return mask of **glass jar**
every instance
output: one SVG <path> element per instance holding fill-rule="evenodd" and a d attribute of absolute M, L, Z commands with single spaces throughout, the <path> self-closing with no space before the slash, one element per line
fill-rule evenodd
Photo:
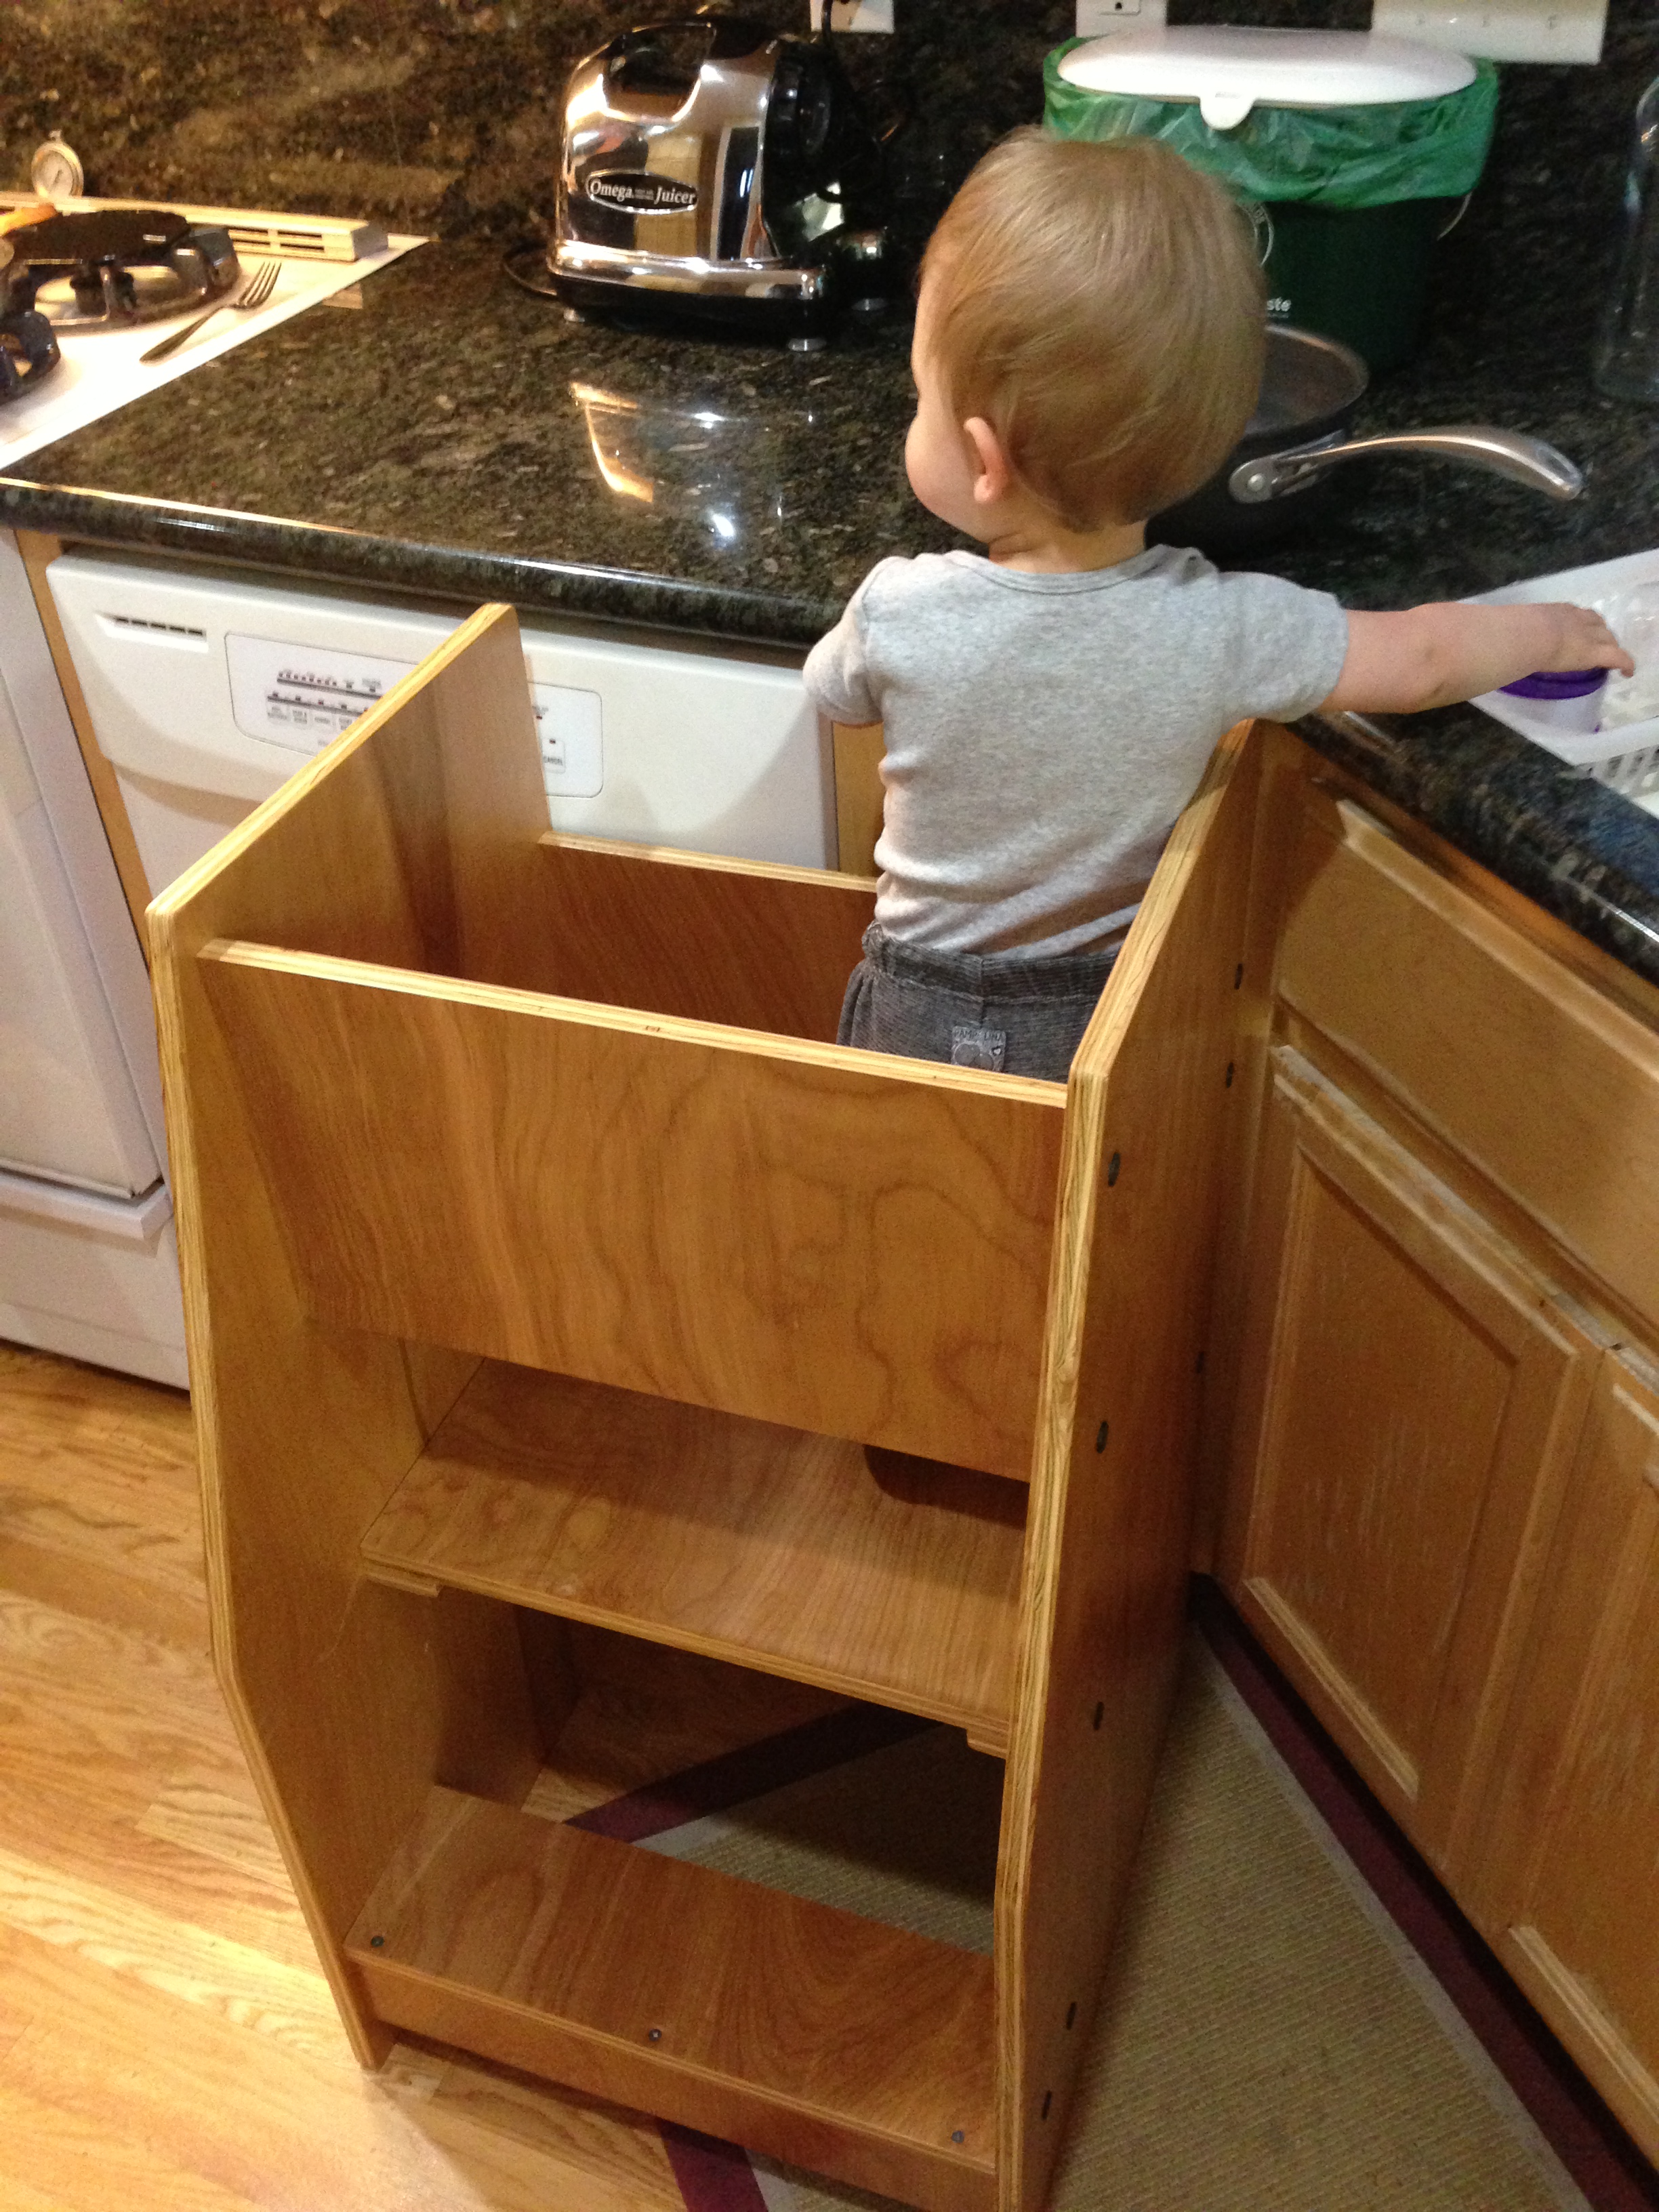
<path fill-rule="evenodd" d="M 1601 327 L 1594 363 L 1595 382 L 1602 392 L 1619 398 L 1659 402 L 1659 78 L 1656 78 L 1638 102 L 1625 196 L 1624 230 L 1612 290 Z"/>

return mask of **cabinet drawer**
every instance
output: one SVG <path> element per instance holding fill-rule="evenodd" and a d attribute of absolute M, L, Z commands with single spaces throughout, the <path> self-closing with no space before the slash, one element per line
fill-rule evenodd
<path fill-rule="evenodd" d="M 1567 1253 L 1638 1313 L 1659 1318 L 1659 1037 L 1407 851 L 1353 805 L 1315 799 L 1303 836 L 1276 981 L 1281 1000 L 1340 1046 L 1547 1231 Z"/>

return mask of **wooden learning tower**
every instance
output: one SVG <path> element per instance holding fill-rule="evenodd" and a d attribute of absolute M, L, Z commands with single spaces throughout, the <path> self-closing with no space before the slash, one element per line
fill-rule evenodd
<path fill-rule="evenodd" d="M 867 879 L 550 835 L 514 618 L 488 607 L 156 902 L 151 919 L 221 1677 L 358 2055 L 372 2065 L 409 2029 L 941 2212 L 1039 2212 L 1146 1803 L 1181 1642 L 1197 1408 L 1251 855 L 1256 753 L 1243 727 L 1224 743 L 1179 826 L 1065 1085 L 865 1054 L 830 1042 L 874 895 Z M 1006 1761 L 992 1959 L 527 1814 L 520 1808 L 570 1711 L 573 1620 L 953 1724 Z"/>

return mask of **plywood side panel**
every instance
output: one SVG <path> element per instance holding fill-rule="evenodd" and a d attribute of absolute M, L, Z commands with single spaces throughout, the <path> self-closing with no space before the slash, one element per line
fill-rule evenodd
<path fill-rule="evenodd" d="M 1659 1036 L 1407 851 L 1352 805 L 1314 799 L 1280 951 L 1279 988 L 1288 1005 L 1324 1033 L 1555 1238 L 1564 1250 L 1634 1311 L 1659 1327 Z"/>
<path fill-rule="evenodd" d="M 295 1264 L 316 1312 L 344 1322 L 1024 1479 L 1029 1467 L 1064 1095 L 1057 1086 L 771 1039 L 251 946 L 219 945 L 203 963 L 204 985 L 234 1052 Z"/>
<path fill-rule="evenodd" d="M 370 1571 L 433 1578 L 927 1715 L 969 1729 L 976 1741 L 1006 1740 L 1027 1491 L 996 1477 L 878 1454 L 873 1468 L 859 1445 L 520 1368 L 487 1364 L 363 1540 Z"/>
<path fill-rule="evenodd" d="M 498 620 L 487 613 L 167 890 L 149 911 L 160 1037 L 199 1448 L 216 1659 L 232 1711 L 332 1984 L 365 2059 L 384 2050 L 338 1942 L 434 1778 L 445 1771 L 510 1794 L 520 1787 L 530 1724 L 516 1644 L 481 1601 L 441 1606 L 364 1582 L 356 1554 L 361 1538 L 465 1378 L 466 1363 L 319 1323 L 307 1312 L 254 1160 L 258 1100 L 248 1101 L 201 982 L 200 947 L 228 930 L 263 930 L 290 943 L 373 948 L 383 959 L 420 961 L 425 944 L 369 742 L 377 730 L 396 734 L 402 708 Z M 470 1750 L 467 1711 L 487 1697 L 495 1720 Z"/>
<path fill-rule="evenodd" d="M 643 848 L 549 834 L 543 838 L 534 947 L 523 947 L 515 973 L 496 978 L 533 989 L 683 1018 L 833 1042 L 848 980 L 874 911 L 872 885 L 823 871 L 752 865 L 665 848 Z"/>
<path fill-rule="evenodd" d="M 1193 1503 L 1200 1349 L 1206 1321 L 1251 856 L 1260 755 L 1243 725 L 1224 740 L 1173 837 L 1073 1066 L 1027 1550 L 1023 1650 L 1006 1794 L 997 1904 L 1000 2083 L 1000 2201 L 1006 2212 L 1033 2212 L 1042 2202 L 1151 1789 L 1179 1651 Z"/>
<path fill-rule="evenodd" d="M 428 968 L 501 982 L 515 981 L 525 957 L 540 951 L 534 903 L 542 873 L 537 842 L 547 827 L 546 803 L 533 713 L 526 685 L 516 619 L 503 608 L 477 630 L 467 651 L 404 699 L 395 721 L 373 731 L 364 748 L 378 776 L 398 841 L 406 882 L 421 915 Z"/>
<path fill-rule="evenodd" d="M 991 1962 L 983 1957 L 607 1838 L 436 1790 L 353 1931 L 349 1947 L 385 2017 L 578 2084 L 944 2212 L 984 2212 L 989 2204 L 994 2081 Z"/>

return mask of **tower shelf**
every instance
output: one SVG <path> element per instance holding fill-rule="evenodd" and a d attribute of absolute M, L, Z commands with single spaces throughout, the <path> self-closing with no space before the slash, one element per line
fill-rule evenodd
<path fill-rule="evenodd" d="M 1011 1703 L 1027 1490 L 1003 1479 L 543 1371 L 484 1361 L 362 1541 L 366 1572 L 405 1588 L 429 1580 L 737 1662 L 962 1726 L 977 1745 L 1006 1749 Z"/>
<path fill-rule="evenodd" d="M 1171 837 L 1064 1085 L 861 1052 L 834 1042 L 836 1007 L 873 908 L 872 885 L 846 875 L 549 836 L 538 741 L 512 611 L 484 608 L 161 896 L 149 914 L 219 1678 L 356 2052 L 369 2066 L 415 2030 L 752 2145 L 933 2212 L 1042 2212 L 1149 1796 L 1181 1649 L 1205 1343 L 1241 1021 L 1253 879 L 1279 865 L 1260 747 L 1243 726 L 1224 740 Z M 550 1819 L 555 1777 L 625 1771 L 684 1680 L 718 1765 L 736 1707 L 802 1710 L 825 1691 L 957 1725 L 1005 1764 L 980 1771 L 997 1838 L 990 1959 Z M 632 1707 L 598 1696 L 582 1668 L 620 1632 L 641 1682 Z M 878 1765 L 866 1778 L 914 1833 L 934 1814 Z"/>

